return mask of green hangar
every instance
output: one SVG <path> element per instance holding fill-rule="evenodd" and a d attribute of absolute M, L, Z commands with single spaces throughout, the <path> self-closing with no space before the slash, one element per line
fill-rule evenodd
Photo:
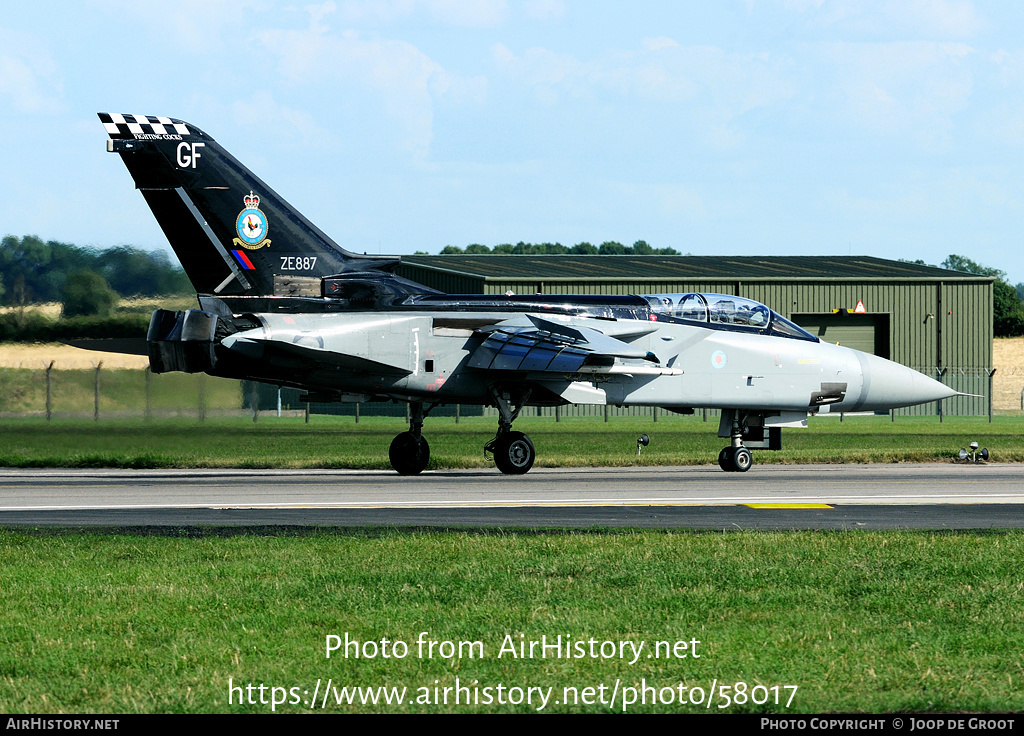
<path fill-rule="evenodd" d="M 950 414 L 987 414 L 993 338 L 993 278 L 916 264 L 864 256 L 614 256 L 440 255 L 403 257 L 397 274 L 446 293 L 645 294 L 703 292 L 730 294 L 760 301 L 825 340 L 869 352 L 918 370 L 962 392 L 983 396 L 945 399 L 941 411 Z M 898 414 L 937 414 L 941 409 L 933 404 L 898 410 Z"/>

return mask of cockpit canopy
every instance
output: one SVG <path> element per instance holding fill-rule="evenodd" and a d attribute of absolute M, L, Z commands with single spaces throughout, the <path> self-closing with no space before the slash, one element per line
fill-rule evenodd
<path fill-rule="evenodd" d="M 643 295 L 651 307 L 652 315 L 661 320 L 691 322 L 715 329 L 755 332 L 796 339 L 818 342 L 817 338 L 762 304 L 746 298 L 731 295 L 708 293 L 688 293 L 684 294 L 663 294 Z"/>

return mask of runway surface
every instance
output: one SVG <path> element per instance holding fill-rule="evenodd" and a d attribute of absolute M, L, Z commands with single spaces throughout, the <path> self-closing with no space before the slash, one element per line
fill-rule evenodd
<path fill-rule="evenodd" d="M 105 527 L 278 526 L 518 527 L 630 527 L 715 529 L 983 529 L 1024 527 L 1024 466 L 1008 464 L 964 465 L 936 464 L 755 466 L 749 473 L 725 473 L 716 467 L 535 469 L 525 476 L 509 477 L 492 470 L 438 471 L 403 478 L 390 471 L 287 470 L 4 470 L 0 476 L 0 526 L 101 526 Z"/>

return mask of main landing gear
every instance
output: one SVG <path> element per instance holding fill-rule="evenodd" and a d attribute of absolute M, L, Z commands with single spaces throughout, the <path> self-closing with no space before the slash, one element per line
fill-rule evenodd
<path fill-rule="evenodd" d="M 397 435 L 392 442 L 389 449 L 389 457 L 392 467 L 401 475 L 416 475 L 420 473 L 426 468 L 429 461 L 430 454 L 428 442 L 421 434 L 424 420 L 426 413 L 421 402 L 412 402 L 410 406 L 410 430 Z"/>
<path fill-rule="evenodd" d="M 726 472 L 746 472 L 752 465 L 752 455 L 749 449 L 743 445 L 743 436 L 741 419 L 739 413 L 734 412 L 731 427 L 731 445 L 722 449 L 718 459 L 719 466 Z"/>
<path fill-rule="evenodd" d="M 513 407 L 509 395 L 492 388 L 492 393 L 499 412 L 499 426 L 495 437 L 485 445 L 484 450 L 493 454 L 495 465 L 504 474 L 514 475 L 527 473 L 534 464 L 536 454 L 534 446 L 529 437 L 521 432 L 511 430 L 512 424 L 529 398 L 530 390 L 525 393 L 517 407 Z"/>
<path fill-rule="evenodd" d="M 491 389 L 499 412 L 499 426 L 495 437 L 485 445 L 484 450 L 492 454 L 496 467 L 504 474 L 516 475 L 527 473 L 533 465 L 536 457 L 534 445 L 528 436 L 521 432 L 512 430 L 512 424 L 529 398 L 530 392 L 526 392 L 521 396 L 518 406 L 513 407 L 512 401 L 508 394 Z M 430 455 L 429 446 L 422 434 L 424 419 L 437 404 L 433 404 L 425 410 L 421 402 L 410 402 L 410 430 L 396 435 L 389 448 L 389 457 L 392 467 L 401 475 L 417 475 L 427 467 Z"/>

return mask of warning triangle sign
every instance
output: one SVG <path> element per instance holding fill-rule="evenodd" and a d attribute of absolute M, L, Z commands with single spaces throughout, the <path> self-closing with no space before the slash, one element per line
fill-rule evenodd
<path fill-rule="evenodd" d="M 866 309 L 864 305 L 862 300 L 858 300 L 858 301 L 854 310 L 855 313 L 866 313 Z"/>

